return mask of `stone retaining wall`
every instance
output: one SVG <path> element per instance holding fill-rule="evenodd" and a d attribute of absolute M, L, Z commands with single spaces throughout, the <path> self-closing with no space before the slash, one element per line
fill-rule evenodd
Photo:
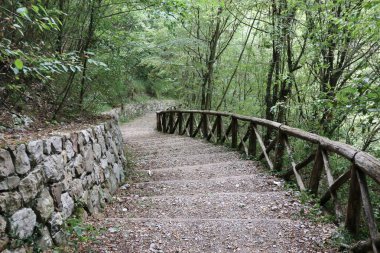
<path fill-rule="evenodd" d="M 168 108 L 173 107 L 178 105 L 178 102 L 174 100 L 152 100 L 150 101 L 138 103 L 133 103 L 124 105 L 122 108 L 115 108 L 110 111 L 109 111 L 105 113 L 111 115 L 117 119 L 122 118 L 128 120 L 141 115 L 151 112 L 155 112 L 161 110 L 165 110 Z"/>
<path fill-rule="evenodd" d="M 124 181 L 124 169 L 125 162 L 124 147 L 120 130 L 116 120 L 112 120 L 106 123 L 78 132 L 53 136 L 43 140 L 37 140 L 0 150 L 0 252 L 30 252 L 26 242 L 38 245 L 42 249 L 51 247 L 54 243 L 59 245 L 64 239 L 63 224 L 73 213 L 75 208 L 82 208 L 87 213 L 92 214 L 100 211 L 105 204 L 110 201 L 111 196 Z M 25 248 L 17 249 L 23 244 Z"/>

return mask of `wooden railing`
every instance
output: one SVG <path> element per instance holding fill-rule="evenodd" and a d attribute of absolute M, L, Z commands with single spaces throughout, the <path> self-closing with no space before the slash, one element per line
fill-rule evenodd
<path fill-rule="evenodd" d="M 331 140 L 324 137 L 282 124 L 264 119 L 214 111 L 186 110 L 168 110 L 157 112 L 157 130 L 166 133 L 184 135 L 195 137 L 199 136 L 213 142 L 221 144 L 228 144 L 232 148 L 243 152 L 248 156 L 264 159 L 269 168 L 274 171 L 280 171 L 284 166 L 285 159 L 290 167 L 282 176 L 288 180 L 293 175 L 298 186 L 301 191 L 307 190 L 318 197 L 321 205 L 325 205 L 331 200 L 334 206 L 337 221 L 344 225 L 351 233 L 357 234 L 361 220 L 361 209 L 364 208 L 364 216 L 369 229 L 371 247 L 377 253 L 376 242 L 378 231 L 370 198 L 367 176 L 373 179 L 376 184 L 380 184 L 380 161 L 369 154 L 358 150 L 349 145 Z M 347 161 L 348 167 L 339 175 L 334 176 L 335 170 L 331 170 L 331 164 L 330 159 L 332 155 L 342 158 Z M 303 155 L 307 150 L 311 151 L 309 156 L 297 163 L 295 156 L 299 154 L 294 152 L 291 143 L 291 138 L 298 142 L 303 142 Z M 350 182 L 348 189 L 348 196 L 345 210 L 342 208 L 338 192 L 343 186 L 347 187 L 346 182 Z M 272 129 L 275 137 L 265 143 L 260 133 L 268 129 Z M 323 183 L 325 190 L 320 190 Z M 261 152 L 258 153 L 258 146 Z"/>

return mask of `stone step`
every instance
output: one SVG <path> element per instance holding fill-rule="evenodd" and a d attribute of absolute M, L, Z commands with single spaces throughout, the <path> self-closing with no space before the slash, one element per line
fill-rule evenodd
<path fill-rule="evenodd" d="M 175 156 L 173 153 L 173 156 L 166 159 L 163 159 L 158 157 L 155 159 L 145 159 L 142 156 L 136 163 L 139 169 L 148 169 L 152 170 L 160 168 L 174 167 L 178 166 L 195 165 L 200 165 L 219 162 L 228 162 L 239 161 L 240 155 L 236 152 L 225 152 L 221 153 L 204 154 L 188 155 L 181 155 Z"/>
<path fill-rule="evenodd" d="M 194 145 L 200 145 L 207 146 L 211 144 L 204 141 L 200 141 L 196 139 L 191 138 L 183 139 L 171 139 L 171 138 L 167 140 L 165 139 L 161 140 L 163 141 L 149 142 L 133 142 L 128 140 L 127 139 L 126 144 L 134 148 L 136 148 L 148 150 L 157 149 L 165 147 L 181 148 L 183 149 L 189 145 L 191 146 Z"/>
<path fill-rule="evenodd" d="M 174 135 L 163 134 L 156 132 L 151 132 L 151 135 L 146 138 L 141 138 L 140 136 L 136 137 L 133 137 L 133 134 L 127 135 L 128 136 L 132 136 L 126 141 L 131 144 L 148 145 L 152 146 L 154 144 L 158 144 L 164 142 L 162 141 L 169 142 L 180 140 L 186 141 L 192 138 L 189 138 L 191 137 L 177 135 L 173 134 Z"/>
<path fill-rule="evenodd" d="M 189 180 L 159 181 L 134 184 L 132 189 L 133 193 L 142 196 L 171 195 L 191 195 L 205 193 L 205 192 L 209 193 L 232 192 L 253 192 L 270 191 L 277 191 L 281 189 L 275 182 L 273 178 L 254 175 L 242 175 L 238 176 L 219 177 L 211 179 Z"/>
<path fill-rule="evenodd" d="M 193 165 L 173 167 L 168 168 L 156 169 L 152 171 L 149 180 L 153 181 L 172 180 L 190 180 L 209 179 L 230 176 L 248 175 L 255 174 L 260 176 L 269 175 L 262 172 L 257 169 L 257 162 L 246 160 L 240 160 L 242 161 L 227 162 L 206 164 L 202 165 Z M 149 173 L 146 171 L 140 171 L 142 172 Z"/>
<path fill-rule="evenodd" d="M 172 148 L 169 153 L 168 151 L 164 149 L 156 150 L 152 152 L 140 154 L 143 155 L 143 159 L 154 159 L 158 158 L 163 159 L 180 156 L 193 155 L 205 154 L 205 153 L 209 154 L 216 153 L 226 152 L 226 150 L 224 147 L 212 146 L 208 145 L 203 148 L 189 149 L 183 149 L 179 148 L 174 150 Z"/>
<path fill-rule="evenodd" d="M 102 221 L 105 230 L 109 230 L 114 231 L 111 237 L 108 233 L 98 236 L 96 239 L 100 241 L 107 241 L 107 243 L 102 243 L 102 248 L 103 252 L 131 252 L 136 253 L 159 252 L 207 253 L 226 252 L 240 252 L 244 253 L 267 252 L 325 252 L 322 248 L 325 237 L 329 235 L 330 230 L 320 227 L 311 225 L 306 222 L 296 221 L 285 219 L 126 219 L 108 218 Z M 314 243 L 306 243 L 313 239 Z"/>
<path fill-rule="evenodd" d="M 185 218 L 214 219 L 223 218 L 230 219 L 235 218 L 246 219 L 259 218 L 280 219 L 289 218 L 300 214 L 300 203 L 294 200 L 285 192 L 262 192 L 258 193 L 252 192 L 224 193 L 210 193 L 191 195 L 157 196 L 151 197 L 141 197 L 132 193 L 131 196 L 128 191 L 119 195 L 122 204 L 128 211 L 124 212 L 122 208 L 118 210 L 113 210 L 113 217 L 146 218 Z"/>

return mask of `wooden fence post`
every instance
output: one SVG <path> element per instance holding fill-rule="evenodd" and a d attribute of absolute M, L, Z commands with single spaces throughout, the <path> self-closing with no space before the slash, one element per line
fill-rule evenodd
<path fill-rule="evenodd" d="M 180 136 L 181 135 L 183 131 L 183 116 L 182 112 L 178 112 L 178 130 L 179 128 L 178 132 Z"/>
<path fill-rule="evenodd" d="M 322 148 L 319 146 L 315 155 L 313 169 L 312 168 L 309 184 L 309 188 L 311 192 L 312 193 L 316 195 L 318 192 L 319 184 L 323 168 L 323 161 L 322 152 Z"/>
<path fill-rule="evenodd" d="M 192 137 L 194 132 L 194 115 L 191 111 L 190 113 L 189 116 L 189 133 L 190 137 Z"/>
<path fill-rule="evenodd" d="M 274 162 L 274 168 L 272 168 L 276 171 L 280 171 L 282 169 L 283 163 L 284 148 L 285 146 L 284 140 L 284 136 L 279 128 L 278 139 L 278 141 L 276 147 L 275 157 Z"/>
<path fill-rule="evenodd" d="M 166 133 L 167 133 L 167 125 L 166 121 L 167 122 L 166 118 L 166 114 L 164 111 L 162 114 L 162 124 L 163 132 Z"/>
<path fill-rule="evenodd" d="M 256 149 L 257 139 L 256 135 L 254 131 L 254 128 L 257 126 L 252 122 L 250 122 L 249 131 L 249 143 L 248 154 L 254 157 L 256 156 Z"/>
<path fill-rule="evenodd" d="M 231 144 L 231 148 L 237 148 L 238 136 L 238 121 L 236 117 L 232 116 L 231 119 L 231 135 L 232 139 Z"/>
<path fill-rule="evenodd" d="M 174 114 L 175 113 L 171 112 L 169 114 L 169 124 L 168 129 L 169 127 L 169 133 L 172 134 L 174 133 Z"/>
<path fill-rule="evenodd" d="M 357 169 L 355 165 L 353 165 L 351 169 L 351 179 L 349 192 L 349 196 L 346 215 L 345 224 L 346 229 L 352 233 L 353 234 L 357 234 L 359 229 L 360 222 L 361 204 L 361 196 L 360 187 L 356 171 Z"/>
<path fill-rule="evenodd" d="M 156 121 L 157 125 L 155 126 L 157 127 L 157 131 L 161 132 L 162 130 L 161 115 L 161 113 L 157 113 L 156 116 L 157 123 Z"/>
<path fill-rule="evenodd" d="M 208 136 L 208 116 L 207 114 L 203 112 L 202 115 L 202 134 L 203 138 L 206 138 L 207 140 Z"/>
<path fill-rule="evenodd" d="M 216 118 L 217 122 L 216 129 L 217 138 L 217 142 L 221 142 L 220 141 L 222 137 L 222 117 L 219 115 L 217 115 L 217 120 Z"/>

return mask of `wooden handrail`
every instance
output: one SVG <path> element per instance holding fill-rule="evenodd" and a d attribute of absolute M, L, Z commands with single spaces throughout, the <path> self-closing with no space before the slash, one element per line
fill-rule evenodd
<path fill-rule="evenodd" d="M 348 203 L 346 208 L 345 225 L 348 230 L 354 234 L 358 232 L 361 208 L 357 207 L 356 203 L 362 203 L 370 234 L 370 238 L 374 252 L 380 252 L 376 247 L 376 241 L 378 232 L 370 199 L 366 176 L 371 177 L 376 183 L 380 185 L 380 160 L 347 144 L 331 140 L 327 138 L 276 122 L 264 119 L 224 112 L 199 110 L 168 110 L 157 112 L 157 130 L 166 133 L 176 133 L 193 137 L 200 136 L 208 140 L 222 144 L 228 142 L 232 148 L 242 151 L 248 156 L 254 156 L 258 155 L 257 146 L 262 150 L 259 159 L 265 158 L 268 167 L 272 170 L 277 170 L 282 168 L 284 154 L 288 156 L 292 167 L 283 175 L 287 179 L 294 175 L 300 190 L 308 190 L 320 197 L 320 203 L 324 204 L 331 199 L 334 203 L 337 219 L 341 219 L 342 213 L 339 202 L 337 192 L 345 183 L 350 181 Z M 312 151 L 312 154 L 298 164 L 294 158 L 294 152 L 290 144 L 289 137 L 293 137 L 317 146 L 317 150 Z M 352 166 L 336 179 L 333 178 L 329 157 L 330 153 L 334 153 L 350 162 Z M 268 143 L 264 142 L 258 130 L 258 126 L 278 131 L 275 139 Z M 326 174 L 328 189 L 323 192 L 318 191 L 323 172 Z M 301 172 L 309 164 L 313 164 L 311 172 L 302 178 Z M 274 151 L 275 155 L 270 155 L 270 151 Z M 305 184 L 304 180 L 310 180 Z"/>

